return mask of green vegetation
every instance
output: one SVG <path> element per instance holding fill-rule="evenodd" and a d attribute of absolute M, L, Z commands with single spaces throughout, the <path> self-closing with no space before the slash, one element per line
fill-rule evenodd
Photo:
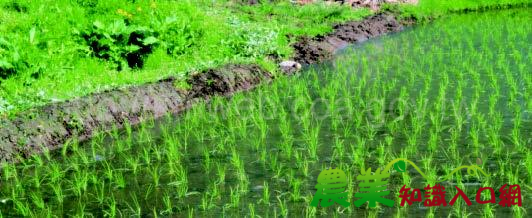
<path fill-rule="evenodd" d="M 118 64 L 117 70 L 121 71 L 123 69 L 128 67 L 133 68 L 140 68 L 143 66 L 144 56 L 152 52 L 157 42 L 154 31 L 148 28 L 138 26 L 126 25 L 125 20 L 118 20 L 108 25 L 105 25 L 98 21 L 95 21 L 92 28 L 84 31 L 80 34 L 89 47 L 91 52 L 93 52 L 95 57 L 109 60 L 113 63 Z M 180 37 L 180 35 L 176 33 L 176 38 Z"/>
<path fill-rule="evenodd" d="M 0 217 L 24 216 L 33 217 L 47 217 L 56 214 L 79 216 L 219 216 L 226 215 L 230 217 L 258 215 L 262 217 L 331 215 L 360 216 L 394 215 L 401 217 L 412 215 L 436 217 L 449 213 L 453 216 L 520 217 L 531 212 L 530 191 L 532 163 L 529 113 L 532 84 L 528 39 L 532 21 L 527 10 L 506 11 L 454 16 L 357 46 L 331 63 L 313 68 L 297 76 L 281 78 L 252 92 L 235 94 L 230 100 L 218 96 L 209 103 L 200 103 L 186 113 L 176 117 L 169 115 L 161 120 L 145 122 L 134 128 L 128 125 L 123 131 L 115 130 L 98 136 L 83 145 L 71 140 L 61 151 L 37 156 L 21 163 L 3 166 L 0 184 Z M 449 182 L 441 183 L 446 188 L 448 199 L 457 193 L 452 186 L 457 185 L 471 198 L 481 185 L 497 190 L 504 184 L 521 184 L 523 206 L 507 208 L 494 204 L 466 206 L 460 199 L 455 205 L 424 210 L 417 205 L 403 208 L 399 207 L 398 191 L 402 185 L 421 189 L 429 183 L 414 173 L 392 173 L 389 189 L 393 192 L 387 197 L 396 200 L 395 208 L 380 206 L 375 209 L 333 206 L 325 209 L 309 207 L 319 171 L 330 166 L 336 166 L 345 171 L 349 180 L 348 189 L 351 203 L 359 186 L 356 177 L 362 169 L 375 169 L 398 157 L 410 159 L 420 166 L 428 176 L 440 179 L 458 166 L 479 164 L 491 177 L 472 177 L 464 171 L 455 174 Z"/>
<path fill-rule="evenodd" d="M 21 56 L 17 48 L 3 38 L 0 38 L 0 59 L 0 76 L 1 78 L 5 78 L 12 74 L 13 74 L 19 69 L 24 69 L 24 60 L 22 60 Z"/>
<path fill-rule="evenodd" d="M 92 0 L 88 1 L 52 0 L 29 1 L 0 0 L 0 109 L 0 114 L 13 113 L 50 102 L 66 100 L 117 87 L 146 83 L 171 76 L 186 77 L 186 73 L 230 63 L 249 62 L 272 65 L 274 58 L 288 58 L 291 53 L 290 43 L 299 35 L 315 35 L 330 31 L 333 23 L 360 19 L 370 14 L 367 9 L 355 10 L 339 5 L 328 6 L 322 3 L 302 6 L 293 5 L 286 1 L 278 3 L 266 3 L 259 6 L 247 6 L 228 1 L 132 1 L 124 0 L 114 1 Z"/>
<path fill-rule="evenodd" d="M 263 3 L 257 6 L 248 6 L 229 1 L 102 1 L 94 0 L 88 1 L 46 0 L 36 1 L 24 0 L 20 1 L 2 0 L 0 4 L 0 52 L 0 114 L 13 113 L 52 102 L 62 101 L 117 87 L 142 84 L 171 76 L 186 78 L 188 73 L 229 63 L 258 63 L 271 67 L 275 58 L 286 59 L 291 55 L 290 44 L 300 35 L 313 36 L 331 31 L 331 24 L 350 20 L 358 20 L 372 13 L 365 9 L 352 10 L 343 6 L 319 3 L 302 6 L 293 5 L 287 1 L 278 1 L 274 3 Z M 407 6 L 393 7 L 405 16 L 414 16 L 420 19 L 445 14 L 450 11 L 500 5 L 525 4 L 528 0 L 482 1 L 465 0 L 449 1 L 421 0 L 419 6 Z"/>
<path fill-rule="evenodd" d="M 388 5 L 383 8 L 398 12 L 401 16 L 409 18 L 415 18 L 421 21 L 449 14 L 451 12 L 472 11 L 488 9 L 505 9 L 503 8 L 519 5 L 525 5 L 529 7 L 532 2 L 529 0 L 420 0 L 418 6 L 406 5 Z"/>

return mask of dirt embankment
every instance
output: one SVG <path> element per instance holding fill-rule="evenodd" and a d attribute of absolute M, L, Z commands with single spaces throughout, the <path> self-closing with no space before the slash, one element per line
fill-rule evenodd
<path fill-rule="evenodd" d="M 0 119 L 0 162 L 10 162 L 29 157 L 33 154 L 41 152 L 45 149 L 53 150 L 58 148 L 70 138 L 76 137 L 80 140 L 85 140 L 91 137 L 94 132 L 110 130 L 114 126 L 120 127 L 125 123 L 136 124 L 149 117 L 160 117 L 168 113 L 177 113 L 184 110 L 200 98 L 207 98 L 214 95 L 228 95 L 237 91 L 251 89 L 264 81 L 268 81 L 273 77 L 270 73 L 257 66 L 229 65 L 219 69 L 208 70 L 193 76 L 188 80 L 193 89 L 186 91 L 177 89 L 174 84 L 175 78 L 170 78 L 153 83 L 122 89 L 118 89 L 88 96 L 70 101 L 53 104 L 31 110 L 19 115 L 14 119 Z"/>
<path fill-rule="evenodd" d="M 295 54 L 295 60 L 304 64 L 312 64 L 332 57 L 336 51 L 346 46 L 351 43 L 359 43 L 371 38 L 372 38 L 391 32 L 396 32 L 401 30 L 403 26 L 400 22 L 397 21 L 393 15 L 387 14 L 379 14 L 360 21 L 355 21 L 337 25 L 334 26 L 334 31 L 326 36 L 320 36 L 313 38 L 304 37 L 294 44 Z"/>
<path fill-rule="evenodd" d="M 74 138 L 81 140 L 89 139 L 95 132 L 108 130 L 115 126 L 120 127 L 125 123 L 136 124 L 149 117 L 157 118 L 169 113 L 177 113 L 184 110 L 200 99 L 207 99 L 215 95 L 229 95 L 235 92 L 251 89 L 262 83 L 273 79 L 272 74 L 256 65 L 228 65 L 217 69 L 210 69 L 190 77 L 187 82 L 192 86 L 187 91 L 176 88 L 174 78 L 170 78 L 156 82 L 133 87 L 108 91 L 65 102 L 57 103 L 34 109 L 18 115 L 15 119 L 0 118 L 0 163 L 17 161 L 41 152 L 45 149 L 54 150 L 59 148 L 68 140 Z M 386 33 L 401 30 L 401 24 L 391 15 L 379 14 L 357 22 L 352 22 L 334 26 L 334 32 L 328 35 L 314 38 L 303 38 L 293 45 L 296 52 L 294 58 L 298 62 L 305 64 L 315 63 L 331 57 L 335 51 L 351 43 L 361 42 Z"/>

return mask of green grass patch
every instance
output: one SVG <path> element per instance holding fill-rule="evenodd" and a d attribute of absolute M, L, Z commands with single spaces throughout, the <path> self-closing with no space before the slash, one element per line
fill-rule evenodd
<path fill-rule="evenodd" d="M 236 62 L 260 63 L 271 68 L 274 58 L 289 58 L 292 51 L 289 45 L 300 35 L 313 36 L 331 31 L 332 24 L 362 18 L 372 13 L 366 9 L 353 10 L 347 7 L 334 4 L 330 5 L 321 2 L 299 6 L 286 1 L 249 6 L 229 1 L 128 1 L 124 0 L 114 1 L 93 0 L 87 1 L 57 0 L 22 1 L 0 0 L 0 7 L 0 110 L 0 114 L 13 114 L 33 107 L 75 98 L 113 88 L 141 84 L 171 76 L 184 77 L 186 73 Z M 415 17 L 422 20 L 428 17 L 436 17 L 452 11 L 528 3 L 528 0 L 507 0 L 499 1 L 461 0 L 449 1 L 421 0 L 418 6 L 387 7 L 391 10 L 397 10 L 406 17 Z"/>
<path fill-rule="evenodd" d="M 52 102 L 62 101 L 117 87 L 141 84 L 171 76 L 182 77 L 185 73 L 237 62 L 261 63 L 266 66 L 272 66 L 274 58 L 288 58 L 292 51 L 289 45 L 297 35 L 315 35 L 330 31 L 332 23 L 363 18 L 371 13 L 367 10 L 353 10 L 347 7 L 312 4 L 301 7 L 285 1 L 277 3 L 265 3 L 255 7 L 238 4 L 231 1 L 107 1 L 100 0 L 82 1 L 58 0 L 23 1 L 2 0 L 0 4 L 0 85 L 0 114 L 13 113 Z"/>

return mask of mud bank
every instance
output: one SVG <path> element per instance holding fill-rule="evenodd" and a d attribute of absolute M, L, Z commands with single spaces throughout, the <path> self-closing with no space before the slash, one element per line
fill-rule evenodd
<path fill-rule="evenodd" d="M 113 90 L 69 101 L 54 104 L 28 111 L 11 120 L 3 118 L 0 122 L 0 162 L 16 162 L 21 159 L 27 158 L 33 154 L 42 152 L 46 149 L 51 150 L 58 149 L 68 140 L 75 137 L 81 141 L 89 139 L 96 131 L 108 131 L 115 126 L 120 128 L 127 122 L 134 125 L 148 118 L 155 117 L 160 117 L 168 113 L 178 113 L 191 106 L 194 102 L 215 95 L 229 95 L 238 91 L 250 89 L 265 81 L 269 81 L 272 77 L 270 73 L 257 66 L 229 65 L 218 69 L 205 71 L 190 78 L 188 82 L 194 86 L 188 91 L 177 89 L 174 84 L 175 79 L 171 78 L 139 86 Z"/>
<path fill-rule="evenodd" d="M 156 82 L 133 87 L 108 91 L 65 102 L 57 103 L 27 111 L 19 115 L 14 119 L 0 118 L 0 163 L 9 162 L 16 162 L 47 150 L 54 150 L 62 147 L 64 143 L 73 138 L 83 141 L 89 139 L 95 132 L 111 130 L 115 126 L 119 128 L 125 123 L 137 124 L 148 118 L 157 118 L 169 113 L 180 113 L 201 99 L 207 99 L 215 95 L 230 95 L 236 92 L 251 89 L 262 83 L 271 81 L 273 77 L 271 73 L 255 65 L 228 65 L 217 69 L 210 69 L 191 76 L 187 81 L 191 86 L 188 90 L 178 89 L 174 84 L 176 78 L 170 78 Z M 335 26 L 331 34 L 314 38 L 303 38 L 293 45 L 295 52 L 294 60 L 304 64 L 315 63 L 332 57 L 336 50 L 346 46 L 350 43 L 357 43 L 384 34 L 401 30 L 403 26 L 391 15 L 380 14 L 369 17 L 363 21 L 351 22 Z"/>
<path fill-rule="evenodd" d="M 331 58 L 337 50 L 345 47 L 351 43 L 359 43 L 387 33 L 401 31 L 403 26 L 392 14 L 378 14 L 361 21 L 355 21 L 337 25 L 334 26 L 334 31 L 327 35 L 314 38 L 303 37 L 298 42 L 294 44 L 295 54 L 294 60 L 304 64 L 310 64 L 322 61 L 322 60 Z"/>

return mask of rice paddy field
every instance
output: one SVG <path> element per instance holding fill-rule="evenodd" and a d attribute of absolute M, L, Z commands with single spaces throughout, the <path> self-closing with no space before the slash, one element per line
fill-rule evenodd
<path fill-rule="evenodd" d="M 52 217 L 56 216 L 95 217 L 332 217 L 529 217 L 531 212 L 532 157 L 531 88 L 532 15 L 528 9 L 511 10 L 448 16 L 426 25 L 416 26 L 399 33 L 378 38 L 346 49 L 333 61 L 309 67 L 296 76 L 282 78 L 249 92 L 236 94 L 229 98 L 218 97 L 196 105 L 187 112 L 101 134 L 88 142 L 69 141 L 60 151 L 46 153 L 23 162 L 4 166 L 0 183 L 0 217 Z M 357 208 L 353 203 L 362 183 L 356 179 L 364 170 L 382 168 L 395 158 L 405 158 L 415 163 L 430 180 L 425 179 L 409 164 L 404 174 L 391 169 L 387 188 L 392 192 L 384 197 L 395 201 L 393 208 L 378 203 L 376 208 L 369 208 L 367 203 Z M 328 167 L 338 167 L 347 174 L 349 206 L 310 207 L 319 173 Z M 448 201 L 457 193 L 454 186 L 462 189 L 474 204 L 468 207 L 460 197 L 454 206 L 426 207 L 421 203 L 400 207 L 399 189 L 403 186 L 420 189 L 439 184 L 446 188 Z M 481 204 L 475 203 L 475 194 L 480 187 L 493 187 L 498 201 L 499 189 L 505 184 L 521 186 L 522 206 L 503 207 L 496 203 Z M 464 165 L 478 165 L 486 174 L 470 175 L 466 169 L 448 176 L 454 169 Z"/>

